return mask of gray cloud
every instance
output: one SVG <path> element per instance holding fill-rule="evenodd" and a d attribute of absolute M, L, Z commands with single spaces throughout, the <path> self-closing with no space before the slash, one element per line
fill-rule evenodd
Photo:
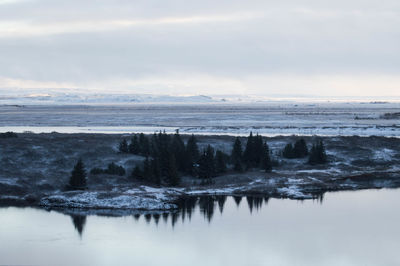
<path fill-rule="evenodd" d="M 223 93 L 238 92 L 266 93 L 286 88 L 288 93 L 311 93 L 320 86 L 350 94 L 360 93 L 360 88 L 371 79 L 375 80 L 370 84 L 382 84 L 388 94 L 399 94 L 396 89 L 400 68 L 400 5 L 398 0 L 296 1 L 97 1 L 61 1 L 33 0 L 20 1 L 2 0 L 0 8 L 0 87 L 7 88 L 15 85 L 25 87 L 59 83 L 61 87 L 68 84 L 89 89 L 99 88 L 132 90 L 136 92 L 183 92 L 196 94 L 213 91 L 217 88 Z M 267 90 L 263 89 L 267 80 L 275 87 Z M 351 77 L 354 90 L 344 85 Z M 290 77 L 290 82 L 277 80 L 283 77 Z M 377 96 L 383 89 L 376 87 Z M 374 93 L 374 88 L 369 87 L 370 94 Z M 185 85 L 191 82 L 200 84 Z M 24 79 L 27 85 L 22 86 Z"/>

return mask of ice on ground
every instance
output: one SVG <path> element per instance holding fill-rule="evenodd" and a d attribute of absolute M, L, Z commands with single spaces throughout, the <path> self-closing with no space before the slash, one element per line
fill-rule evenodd
<path fill-rule="evenodd" d="M 393 157 L 396 153 L 396 151 L 390 149 L 384 148 L 383 149 L 374 151 L 373 159 L 377 160 L 378 161 L 383 161 L 388 162 L 386 161 L 391 161 Z"/>
<path fill-rule="evenodd" d="M 297 170 L 297 173 L 339 173 L 343 172 L 339 169 L 335 168 L 329 168 L 327 169 L 311 169 L 301 170 Z"/>
<path fill-rule="evenodd" d="M 211 195 L 226 194 L 230 194 L 234 192 L 236 190 L 241 189 L 238 187 L 225 187 L 227 188 L 210 189 L 206 189 L 194 190 L 185 192 L 186 194 L 191 195 Z"/>
<path fill-rule="evenodd" d="M 113 196 L 102 197 L 100 192 L 81 192 L 76 194 L 70 195 L 73 193 L 63 193 L 49 196 L 41 199 L 40 205 L 46 207 L 68 208 L 99 209 L 126 209 L 149 210 L 168 210 L 177 208 L 176 204 L 167 203 L 160 200 L 160 199 L 139 195 L 120 194 Z"/>
<path fill-rule="evenodd" d="M 284 196 L 296 199 L 312 199 L 312 196 L 310 195 L 305 194 L 299 190 L 300 189 L 296 186 L 294 185 L 289 187 L 279 188 L 277 189 L 278 193 L 282 194 Z"/>
<path fill-rule="evenodd" d="M 0 184 L 12 186 L 18 186 L 17 181 L 17 179 L 3 178 L 5 179 L 0 179 Z"/>

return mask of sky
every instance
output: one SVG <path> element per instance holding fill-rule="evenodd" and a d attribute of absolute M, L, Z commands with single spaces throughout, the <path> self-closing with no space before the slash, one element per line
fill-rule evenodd
<path fill-rule="evenodd" d="M 346 96 L 400 96 L 400 0 L 283 0 L 276 1 L 262 0 L 223 0 L 217 1 L 167 0 L 163 1 L 105 0 L 91 1 L 73 0 L 65 1 L 43 0 L 0 0 L 0 94 L 45 93 L 49 91 L 96 93 L 163 94 L 177 95 L 224 94 Z"/>

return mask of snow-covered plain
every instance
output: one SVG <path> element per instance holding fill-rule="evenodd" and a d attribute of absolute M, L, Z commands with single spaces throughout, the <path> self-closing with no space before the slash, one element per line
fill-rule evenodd
<path fill-rule="evenodd" d="M 0 105 L 0 132 L 13 131 L 18 132 L 31 131 L 37 133 L 45 132 L 76 133 L 125 133 L 138 132 L 151 133 L 161 130 L 173 132 L 177 129 L 184 134 L 246 135 L 251 131 L 267 136 L 288 135 L 313 135 L 336 136 L 389 136 L 400 137 L 400 115 L 396 115 L 400 110 L 400 103 L 376 102 L 341 102 L 337 103 L 323 102 L 269 102 L 237 103 L 216 103 L 211 101 L 199 103 L 194 102 L 169 104 L 163 103 L 152 104 L 144 103 L 135 103 L 120 105 Z"/>

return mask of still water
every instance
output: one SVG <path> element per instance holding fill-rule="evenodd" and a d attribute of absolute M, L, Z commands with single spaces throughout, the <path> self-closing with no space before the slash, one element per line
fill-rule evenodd
<path fill-rule="evenodd" d="M 327 193 L 322 199 L 311 201 L 302 201 L 246 197 L 241 198 L 225 197 L 192 198 L 182 202 L 181 210 L 173 214 L 137 215 L 118 217 L 68 215 L 53 211 L 47 211 L 30 208 L 0 208 L 0 265 L 192 265 L 342 265 L 400 265 L 400 190 L 366 190 L 354 192 Z"/>

